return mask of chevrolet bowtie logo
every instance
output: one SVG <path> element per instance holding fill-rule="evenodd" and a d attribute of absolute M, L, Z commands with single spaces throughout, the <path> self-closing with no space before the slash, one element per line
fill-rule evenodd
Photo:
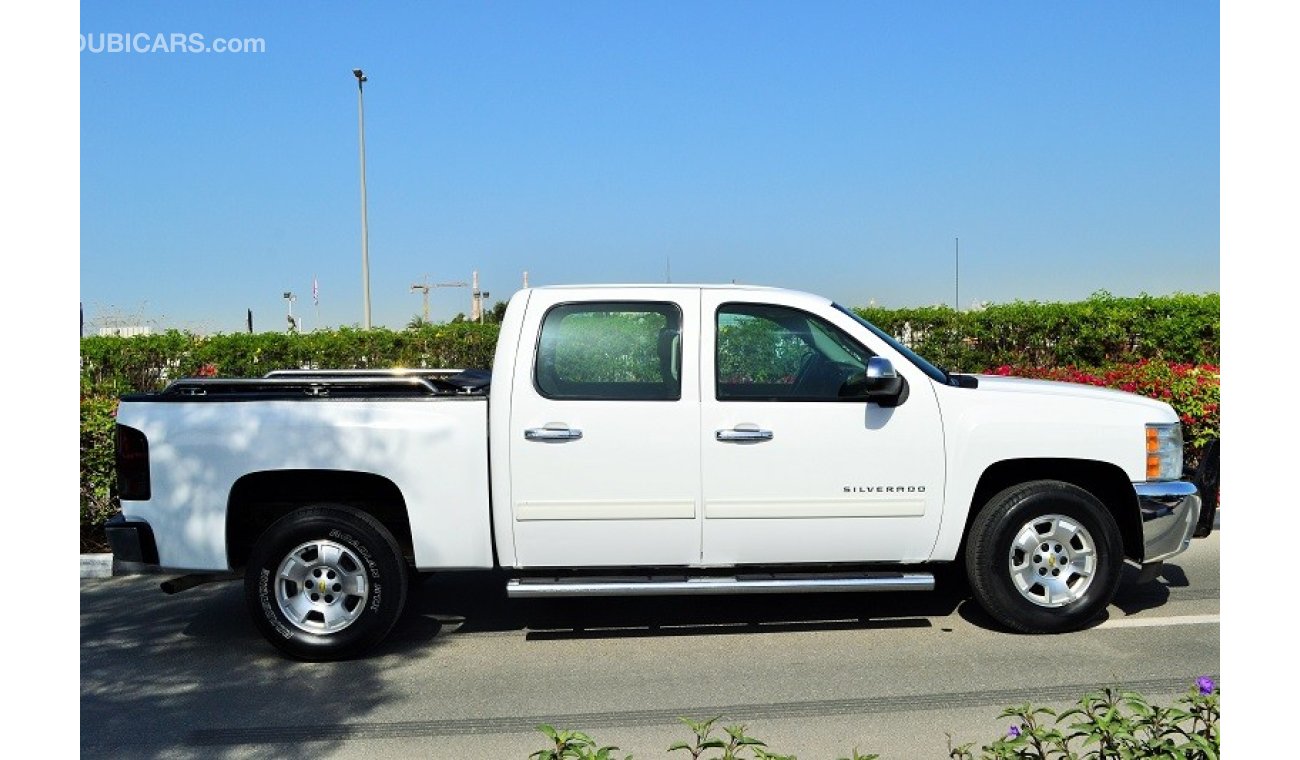
<path fill-rule="evenodd" d="M 1055 559 L 1053 556 L 1049 555 L 1047 559 L 1049 567 L 1055 567 Z"/>

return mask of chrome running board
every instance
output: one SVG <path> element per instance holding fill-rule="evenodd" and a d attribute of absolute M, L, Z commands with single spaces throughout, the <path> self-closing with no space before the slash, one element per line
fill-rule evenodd
<path fill-rule="evenodd" d="M 934 576 L 929 573 L 882 572 L 877 573 L 829 574 L 820 575 L 768 574 L 743 575 L 731 577 L 705 576 L 696 577 L 672 576 L 527 578 L 510 580 L 507 585 L 508 597 L 516 598 L 725 594 L 800 593 L 894 591 L 929 591 L 935 588 Z"/>

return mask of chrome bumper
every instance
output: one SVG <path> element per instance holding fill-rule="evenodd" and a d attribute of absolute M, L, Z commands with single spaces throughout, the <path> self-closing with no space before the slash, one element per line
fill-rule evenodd
<path fill-rule="evenodd" d="M 1144 547 L 1143 564 L 1158 562 L 1176 555 L 1187 549 L 1200 514 L 1201 500 L 1197 486 L 1184 480 L 1134 483 L 1141 516 Z"/>

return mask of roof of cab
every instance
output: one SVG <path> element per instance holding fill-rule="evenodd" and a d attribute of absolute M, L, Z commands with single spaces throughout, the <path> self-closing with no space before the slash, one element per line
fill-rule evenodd
<path fill-rule="evenodd" d="M 786 293 L 827 300 L 817 294 L 786 288 L 749 284 L 727 283 L 605 283 L 601 284 L 587 283 L 585 284 L 537 286 L 528 289 L 533 290 L 571 290 L 627 288 L 632 289 L 690 289 L 744 291 L 758 291 L 774 293 Z"/>

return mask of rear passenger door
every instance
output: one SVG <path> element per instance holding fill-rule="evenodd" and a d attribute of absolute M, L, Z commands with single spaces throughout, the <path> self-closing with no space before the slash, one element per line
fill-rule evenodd
<path fill-rule="evenodd" d="M 533 346 L 521 345 L 511 394 L 510 443 L 511 513 L 517 564 L 522 567 L 578 567 L 698 564 L 700 554 L 699 374 L 697 352 L 699 315 L 699 290 L 678 288 L 619 289 L 606 292 L 593 288 L 576 301 L 572 291 L 534 290 L 520 335 L 537 337 Z"/>

